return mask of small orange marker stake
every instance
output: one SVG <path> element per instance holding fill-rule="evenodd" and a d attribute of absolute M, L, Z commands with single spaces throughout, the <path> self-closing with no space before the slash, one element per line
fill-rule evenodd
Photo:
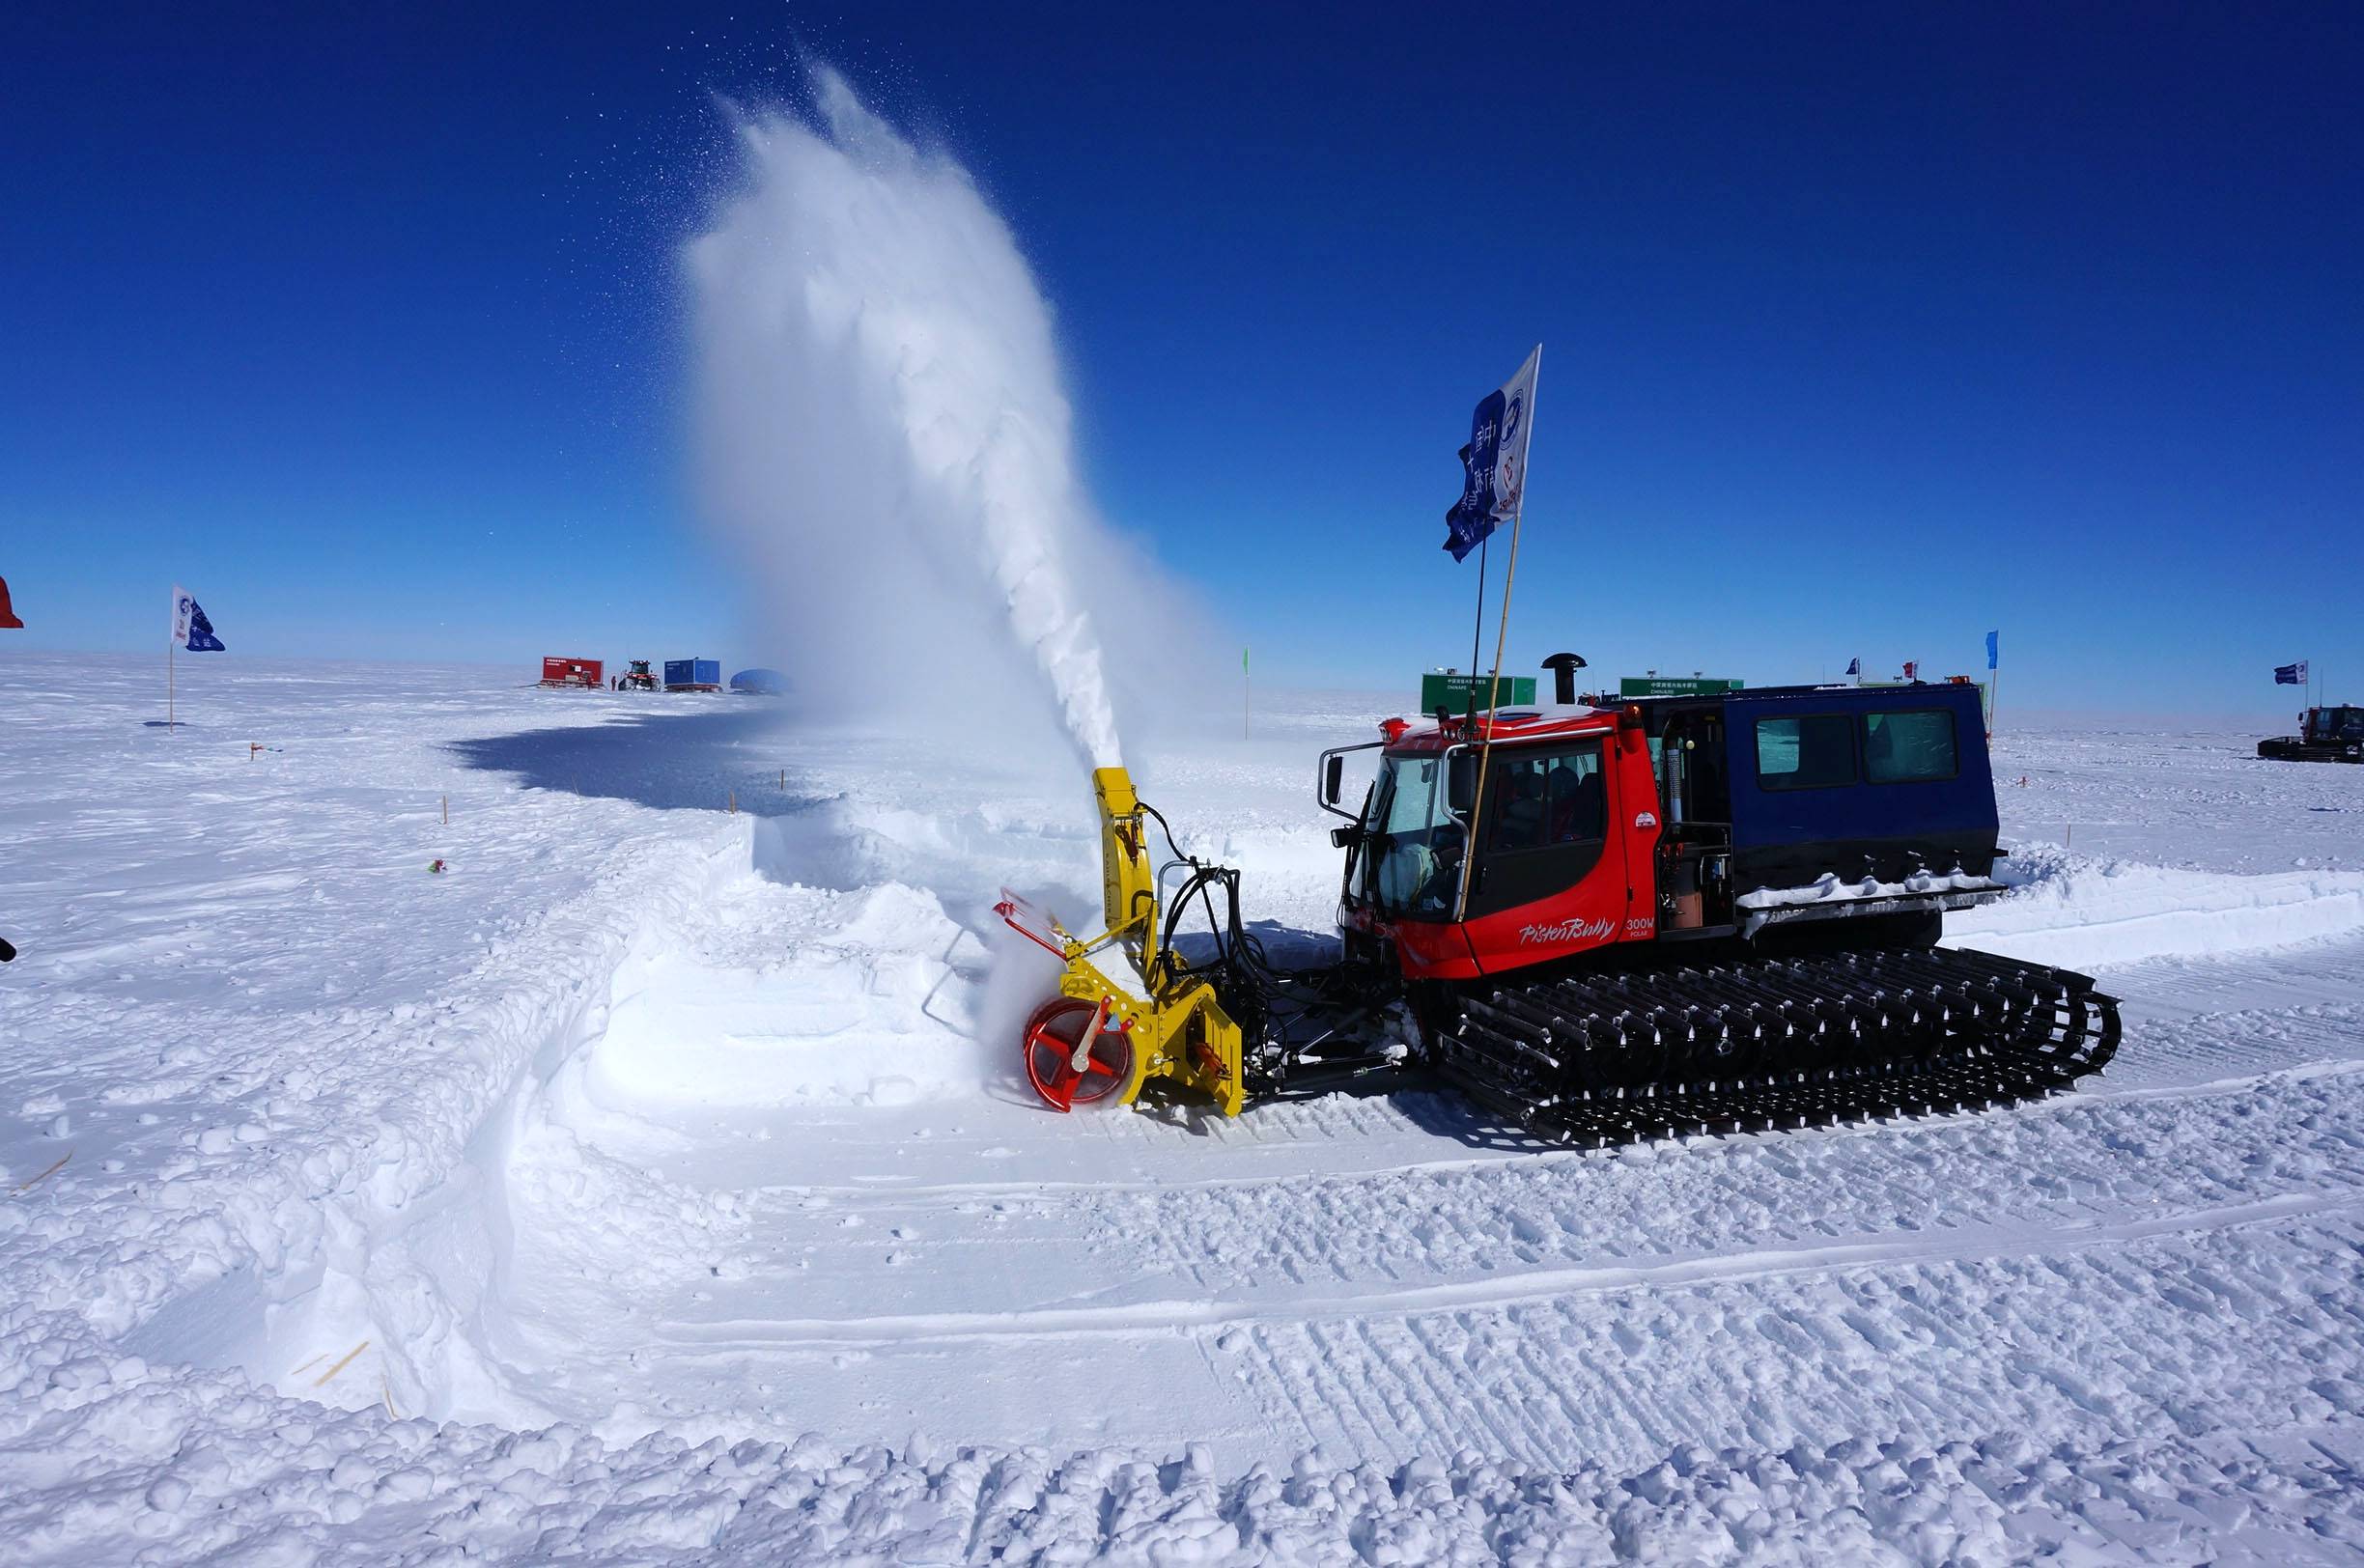
<path fill-rule="evenodd" d="M 21 1193 L 42 1181 L 63 1167 L 70 1158 L 70 1149 L 55 1162 L 38 1175 L 21 1184 L 14 1190 L 14 1193 Z"/>
<path fill-rule="evenodd" d="M 318 1387 L 324 1386 L 368 1348 L 370 1342 L 366 1339 L 358 1344 L 341 1359 L 315 1380 L 313 1386 Z"/>

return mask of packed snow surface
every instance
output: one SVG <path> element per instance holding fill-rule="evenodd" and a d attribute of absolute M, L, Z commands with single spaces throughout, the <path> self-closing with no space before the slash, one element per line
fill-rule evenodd
<path fill-rule="evenodd" d="M 2075 1094 L 1984 1115 L 1574 1154 L 1506 1147 L 1449 1097 L 1337 1098 L 1216 1116 L 1048 1112 L 1015 1076 L 1014 1031 L 1046 976 L 990 912 L 1002 883 L 1079 922 L 1099 898 L 1087 786 L 1069 761 L 1038 771 L 896 734 L 816 723 L 790 702 L 513 689 L 486 671 L 186 661 L 180 732 L 164 731 L 150 663 L 14 658 L 0 668 L 0 932 L 23 948 L 0 994 L 0 1531 L 12 1562 L 565 1560 L 1663 1561 L 2355 1561 L 2364 1532 L 2364 770 L 2260 764 L 2242 735 L 2005 734 L 1996 742 L 2011 895 L 1950 919 L 1948 939 L 2090 969 L 2125 1003 L 2124 1049 Z M 1301 696 L 1257 714 L 1255 740 L 1135 737 L 1135 778 L 1195 850 L 1243 864 L 1248 913 L 1279 947 L 1325 942 L 1337 869 L 1310 786 L 1319 746 L 1361 739 L 1393 699 Z"/>

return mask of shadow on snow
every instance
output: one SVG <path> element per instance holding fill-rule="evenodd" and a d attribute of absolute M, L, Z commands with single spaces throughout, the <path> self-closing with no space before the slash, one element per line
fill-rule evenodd
<path fill-rule="evenodd" d="M 623 800 L 663 810 L 727 810 L 734 800 L 739 811 L 764 817 L 790 816 L 811 809 L 830 798 L 802 792 L 795 769 L 785 772 L 767 745 L 782 729 L 785 717 L 777 712 L 729 708 L 680 714 L 637 714 L 607 723 L 531 730 L 451 742 L 447 748 L 467 768 L 512 774 L 522 787 Z"/>

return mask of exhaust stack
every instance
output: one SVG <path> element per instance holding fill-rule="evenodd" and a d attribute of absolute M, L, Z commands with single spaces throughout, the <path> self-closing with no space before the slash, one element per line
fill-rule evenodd
<path fill-rule="evenodd" d="M 1573 653 L 1563 652 L 1552 656 L 1542 660 L 1542 666 L 1554 674 L 1554 700 L 1560 706 L 1573 706 L 1577 700 L 1575 671 L 1586 667 L 1586 659 Z"/>

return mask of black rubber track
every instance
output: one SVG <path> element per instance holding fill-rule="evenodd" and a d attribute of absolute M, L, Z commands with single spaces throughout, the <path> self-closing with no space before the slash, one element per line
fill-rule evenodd
<path fill-rule="evenodd" d="M 1883 1115 L 1976 1109 L 2039 1097 L 2104 1067 L 2122 1033 L 2117 1002 L 2081 974 L 1963 950 L 1900 949 L 1676 966 L 1501 987 L 1469 996 L 1456 1029 L 1431 1043 L 1433 1064 L 1455 1087 L 1532 1135 L 1550 1142 L 1600 1147 L 1692 1134 L 1797 1128 Z"/>

